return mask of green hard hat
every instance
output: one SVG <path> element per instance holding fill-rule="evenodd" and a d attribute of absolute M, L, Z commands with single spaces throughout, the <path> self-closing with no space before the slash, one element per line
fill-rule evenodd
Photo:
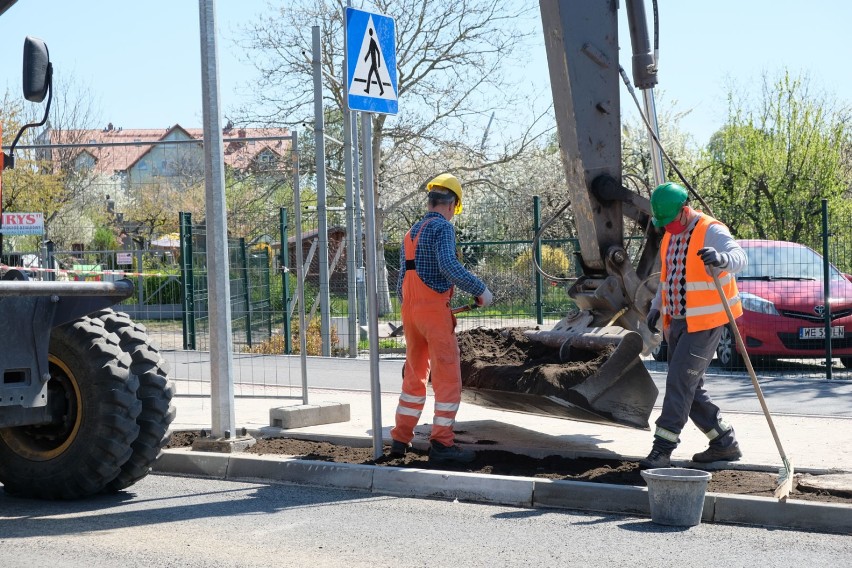
<path fill-rule="evenodd" d="M 679 184 L 669 182 L 660 185 L 654 189 L 651 196 L 652 220 L 653 224 L 657 227 L 663 227 L 671 222 L 677 217 L 688 198 L 687 190 Z"/>

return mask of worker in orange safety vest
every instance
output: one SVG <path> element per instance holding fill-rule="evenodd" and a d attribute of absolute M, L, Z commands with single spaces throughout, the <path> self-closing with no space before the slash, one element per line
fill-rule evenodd
<path fill-rule="evenodd" d="M 462 187 L 455 176 L 444 172 L 427 183 L 428 212 L 412 226 L 404 238 L 400 256 L 400 271 L 397 294 L 402 303 L 402 322 L 406 346 L 406 357 L 402 387 L 391 436 L 390 457 L 402 457 L 409 446 L 426 401 L 427 380 L 430 375 L 435 400 L 434 417 L 430 438 L 429 459 L 431 463 L 469 463 L 475 459 L 475 452 L 455 445 L 453 428 L 461 397 L 461 375 L 458 343 L 455 334 L 456 319 L 451 310 L 451 301 L 455 286 L 474 296 L 478 306 L 489 306 L 493 299 L 492 294 L 481 280 L 464 268 L 457 258 L 455 234 L 451 219 L 462 210 Z"/>
<path fill-rule="evenodd" d="M 661 414 L 657 420 L 652 450 L 640 463 L 642 469 L 670 467 L 672 453 L 679 443 L 679 435 L 689 418 L 709 439 L 709 448 L 691 457 L 694 462 L 736 461 L 742 456 L 733 428 L 722 419 L 720 409 L 713 403 L 704 387 L 704 375 L 717 347 L 728 318 L 710 272 L 715 270 L 735 318 L 742 315 L 742 308 L 734 274 L 744 269 L 748 263 L 746 253 L 733 238 L 728 228 L 719 221 L 689 206 L 686 188 L 674 183 L 666 183 L 656 187 L 651 196 L 652 222 L 666 231 L 661 244 L 661 272 L 659 286 L 646 318 L 649 329 L 656 332 L 661 314 L 663 330 L 668 346 L 668 370 L 665 395 Z"/>

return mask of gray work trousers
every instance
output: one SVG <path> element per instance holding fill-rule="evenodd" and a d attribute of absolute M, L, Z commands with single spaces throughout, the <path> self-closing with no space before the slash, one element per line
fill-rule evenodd
<path fill-rule="evenodd" d="M 661 414 L 655 423 L 658 427 L 675 434 L 679 435 L 689 418 L 704 433 L 717 431 L 711 442 L 715 447 L 726 448 L 735 443 L 734 429 L 722 422 L 720 409 L 713 403 L 704 387 L 704 374 L 712 359 L 722 333 L 722 326 L 708 330 L 688 333 L 685 319 L 672 319 L 668 336 L 668 370 L 665 395 Z M 670 453 L 678 443 L 655 435 L 654 446 Z"/>

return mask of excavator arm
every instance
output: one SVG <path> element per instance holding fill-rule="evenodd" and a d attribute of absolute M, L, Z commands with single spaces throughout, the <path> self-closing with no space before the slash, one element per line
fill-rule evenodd
<path fill-rule="evenodd" d="M 589 368 L 589 373 L 580 383 L 565 385 L 555 394 L 534 383 L 515 390 L 482 387 L 487 381 L 465 389 L 466 400 L 477 404 L 525 412 L 645 428 L 659 392 L 639 356 L 652 350 L 661 338 L 649 330 L 644 320 L 658 285 L 660 234 L 650 221 L 651 211 L 649 199 L 622 185 L 620 81 L 625 74 L 619 62 L 618 27 L 618 0 L 539 0 L 561 153 L 579 244 L 582 275 L 567 291 L 579 308 L 549 329 L 525 331 L 528 338 L 558 350 L 560 363 L 580 369 Z M 650 45 L 642 0 L 625 0 L 632 41 L 634 82 L 643 92 L 645 117 L 648 123 L 655 183 L 663 183 L 663 169 L 657 140 L 653 88 L 656 83 L 656 68 Z M 641 254 L 635 259 L 630 258 L 625 246 L 625 218 L 644 230 L 645 240 Z M 583 367 L 592 360 L 605 360 L 598 366 Z"/>
<path fill-rule="evenodd" d="M 644 315 L 656 289 L 656 281 L 650 276 L 659 270 L 659 233 L 650 223 L 650 203 L 648 199 L 622 186 L 620 86 L 621 80 L 618 38 L 618 0 L 541 0 L 540 4 L 560 147 L 580 248 L 582 275 L 569 292 L 579 308 L 593 314 L 593 326 L 605 325 L 615 317 L 619 325 L 641 334 L 648 350 L 660 340 L 644 326 Z M 649 45 L 644 6 L 641 0 L 626 0 L 634 51 L 633 66 L 634 84 L 647 93 L 656 83 L 656 73 Z M 625 249 L 625 216 L 646 229 L 643 251 L 639 259 L 632 263 Z"/>

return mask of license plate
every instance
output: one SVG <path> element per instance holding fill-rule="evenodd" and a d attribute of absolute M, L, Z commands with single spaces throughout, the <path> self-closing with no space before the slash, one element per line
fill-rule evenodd
<path fill-rule="evenodd" d="M 825 339 L 825 327 L 805 327 L 799 329 L 799 339 Z M 845 330 L 844 326 L 833 326 L 831 329 L 831 336 L 833 339 L 838 338 L 845 338 Z"/>

